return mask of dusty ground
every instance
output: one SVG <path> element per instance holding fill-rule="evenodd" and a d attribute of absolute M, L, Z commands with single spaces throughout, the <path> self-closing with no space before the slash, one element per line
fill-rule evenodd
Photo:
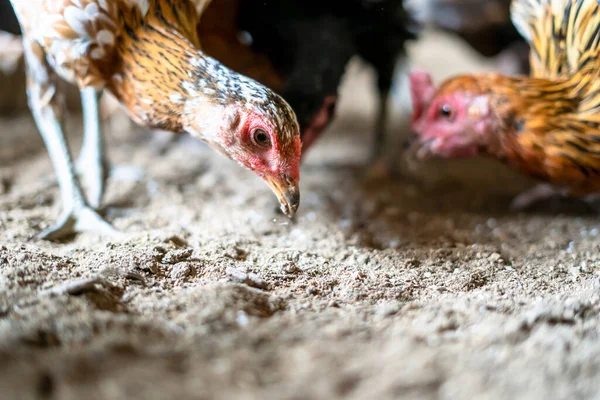
<path fill-rule="evenodd" d="M 415 183 L 401 180 L 367 181 L 362 177 L 372 119 L 368 75 L 357 66 L 348 85 L 340 119 L 303 166 L 301 214 L 292 223 L 276 211 L 275 198 L 258 179 L 197 143 L 184 139 L 159 157 L 147 134 L 111 131 L 111 160 L 146 168 L 146 178 L 140 182 L 111 182 L 107 199 L 109 219 L 129 236 L 116 242 L 85 234 L 63 245 L 35 241 L 34 235 L 53 221 L 60 207 L 48 159 L 37 132 L 27 116 L 2 121 L 0 207 L 0 388 L 1 398 L 113 399 L 220 398 L 333 399 L 337 398 L 552 399 L 600 398 L 599 228 L 597 213 L 575 202 L 553 203 L 521 215 L 507 211 L 510 198 L 528 183 L 494 163 L 481 161 L 434 163 L 423 169 Z M 435 51 L 426 42 L 413 50 L 417 65 L 437 67 L 438 77 L 471 68 L 486 68 L 444 41 Z M 78 287 L 82 280 L 96 277 L 98 284 Z"/>

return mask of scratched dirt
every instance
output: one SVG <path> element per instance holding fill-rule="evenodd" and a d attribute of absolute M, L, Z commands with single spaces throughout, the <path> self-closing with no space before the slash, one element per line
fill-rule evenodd
<path fill-rule="evenodd" d="M 60 208 L 52 171 L 41 140 L 28 116 L 2 119 L 0 144 L 0 397 L 8 399 L 314 399 L 562 399 L 599 398 L 600 361 L 599 220 L 593 209 L 573 201 L 553 201 L 523 214 L 508 211 L 509 199 L 530 183 L 490 161 L 436 162 L 421 168 L 413 179 L 365 179 L 364 171 L 373 108 L 368 71 L 354 64 L 338 120 L 326 138 L 319 143 L 302 169 L 302 209 L 294 222 L 277 213 L 275 199 L 266 186 L 254 176 L 188 138 L 160 151 L 158 140 L 125 124 L 115 124 L 108 133 L 112 161 L 141 167 L 147 173 L 142 181 L 111 180 L 106 201 L 108 219 L 128 235 L 117 241 L 84 234 L 62 245 L 35 241 L 34 235 L 53 221 Z M 438 77 L 466 70 L 488 68 L 449 39 L 431 36 L 413 49 L 415 64 L 435 69 Z M 401 127 L 388 156 L 400 159 Z M 74 121 L 70 131 L 78 133 L 79 125 Z"/>

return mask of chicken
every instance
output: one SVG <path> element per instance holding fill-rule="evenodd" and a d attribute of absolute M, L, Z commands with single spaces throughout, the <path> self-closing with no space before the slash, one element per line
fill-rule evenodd
<path fill-rule="evenodd" d="M 332 119 L 338 95 L 338 87 L 350 59 L 356 54 L 376 69 L 380 102 L 375 130 L 374 157 L 378 157 L 383 149 L 388 108 L 388 98 L 398 57 L 405 55 L 405 41 L 415 38 L 416 24 L 404 10 L 402 0 L 294 0 L 280 1 L 246 0 L 240 3 L 239 28 L 250 36 L 253 49 L 267 56 L 284 77 L 284 85 L 280 94 L 287 100 L 297 113 L 302 132 L 303 154 L 311 147 Z"/>
<path fill-rule="evenodd" d="M 515 0 L 512 5 L 512 20 L 531 45 L 531 76 L 509 77 L 497 74 L 466 75 L 449 79 L 436 90 L 429 75 L 421 70 L 411 73 L 411 91 L 414 110 L 412 128 L 415 133 L 412 147 L 417 157 L 423 159 L 431 156 L 452 157 L 467 157 L 482 154 L 499 159 L 538 179 L 554 186 L 558 192 L 578 197 L 584 197 L 600 191 L 600 68 L 600 3 L 595 0 Z M 546 185 L 520 195 L 514 201 L 513 205 L 524 206 L 549 193 Z"/>
<path fill-rule="evenodd" d="M 263 84 L 276 92 L 281 90 L 283 83 L 283 76 L 275 69 L 266 56 L 254 52 L 239 40 L 239 35 L 237 24 L 240 0 L 218 0 L 210 2 L 201 16 L 201 20 L 197 27 L 197 31 L 202 47 L 203 52 L 219 61 L 232 70 L 245 75 Z M 150 137 L 150 146 L 156 155 L 162 155 L 170 149 L 172 145 L 183 136 L 162 130 L 152 130 Z M 102 99 L 100 116 L 111 124 L 123 124 L 122 117 L 117 113 L 120 109 L 118 101 L 105 94 Z"/>
<path fill-rule="evenodd" d="M 299 162 L 301 151 L 298 122 L 292 109 L 279 95 L 253 80 L 234 72 L 201 51 L 196 28 L 202 14 L 210 0 L 11 0 L 23 32 L 24 49 L 27 66 L 29 103 L 36 123 L 45 142 L 57 176 L 64 209 L 57 223 L 42 233 L 41 238 L 58 239 L 82 230 L 114 235 L 117 231 L 97 213 L 104 190 L 106 163 L 98 114 L 98 95 L 104 88 L 117 98 L 133 120 L 139 124 L 151 128 L 191 134 L 258 175 L 267 182 L 279 199 L 284 213 L 293 217 L 299 203 Z M 63 131 L 61 97 L 56 85 L 58 76 L 80 87 L 84 116 L 84 139 L 78 162 L 81 179 L 87 189 L 84 195 L 71 158 Z"/>
<path fill-rule="evenodd" d="M 529 50 L 526 42 L 513 25 L 510 18 L 510 6 L 511 0 L 408 0 L 408 7 L 414 15 L 417 20 L 441 30 L 458 36 L 480 54 L 485 57 L 497 57 L 499 67 L 508 73 L 515 74 L 529 73 L 529 67 L 528 56 Z"/>

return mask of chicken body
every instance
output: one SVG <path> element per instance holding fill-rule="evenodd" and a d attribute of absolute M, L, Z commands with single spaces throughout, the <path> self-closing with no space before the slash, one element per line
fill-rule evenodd
<path fill-rule="evenodd" d="M 331 120 L 334 112 L 340 82 L 350 59 L 356 54 L 373 66 L 377 74 L 377 85 L 380 99 L 373 156 L 380 155 L 384 143 L 388 96 L 398 58 L 405 55 L 405 41 L 415 38 L 416 24 L 404 9 L 402 0 L 297 0 L 277 1 L 247 0 L 240 3 L 239 28 L 251 35 L 253 48 L 257 51 L 266 54 L 274 65 L 284 75 L 284 85 L 280 93 L 292 106 L 296 112 L 300 123 L 304 154 L 321 134 Z"/>
<path fill-rule="evenodd" d="M 43 238 L 57 239 L 75 232 L 87 230 L 110 234 L 117 232 L 96 212 L 101 203 L 106 175 L 106 163 L 98 115 L 98 96 L 102 90 L 107 89 L 117 98 L 134 121 L 149 128 L 188 133 L 205 141 L 215 149 L 250 169 L 266 181 L 278 196 L 284 212 L 291 216 L 295 213 L 299 200 L 298 186 L 300 149 L 299 128 L 294 112 L 283 99 L 259 83 L 232 71 L 199 50 L 197 25 L 210 0 L 21 0 L 11 0 L 22 28 L 27 67 L 29 104 L 49 152 L 59 183 L 64 210 L 57 224 L 41 234 Z M 84 195 L 63 134 L 61 94 L 56 85 L 58 76 L 77 85 L 81 91 L 84 116 L 84 140 L 78 163 L 81 178 L 88 190 Z"/>
<path fill-rule="evenodd" d="M 452 78 L 435 89 L 427 73 L 416 71 L 411 76 L 411 87 L 414 107 L 413 128 L 416 134 L 414 147 L 420 157 L 425 158 L 430 156 L 461 157 L 482 153 L 499 159 L 538 179 L 551 183 L 567 194 L 580 197 L 600 192 L 600 38 L 600 3 L 594 0 L 515 0 L 512 6 L 512 18 L 519 30 L 532 46 L 531 61 L 532 76 L 509 77 L 496 74 L 470 75 Z M 523 204 L 523 197 L 516 202 Z"/>

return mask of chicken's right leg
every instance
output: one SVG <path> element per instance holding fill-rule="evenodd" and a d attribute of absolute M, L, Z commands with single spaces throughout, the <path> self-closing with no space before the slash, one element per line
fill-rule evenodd
<path fill-rule="evenodd" d="M 107 160 L 105 154 L 105 147 L 102 135 L 99 116 L 99 106 L 98 102 L 100 94 L 92 86 L 81 90 L 82 107 L 84 127 L 84 135 L 83 142 L 79 157 L 76 163 L 80 181 L 85 185 L 88 204 L 94 208 L 98 208 L 101 204 L 107 177 Z"/>
<path fill-rule="evenodd" d="M 392 175 L 395 173 L 389 160 L 389 155 L 386 151 L 387 127 L 389 116 L 390 93 L 392 88 L 396 62 L 395 58 L 386 57 L 382 58 L 376 57 L 370 59 L 375 67 L 377 74 L 377 80 L 378 102 L 373 140 L 370 155 L 370 165 L 367 171 L 366 176 L 370 179 L 378 179 Z"/>
<path fill-rule="evenodd" d="M 24 38 L 24 48 L 27 65 L 27 90 L 30 108 L 37 126 L 45 143 L 58 180 L 63 206 L 63 211 L 57 223 L 40 234 L 41 239 L 56 240 L 71 235 L 76 232 L 91 231 L 109 235 L 119 233 L 87 204 L 76 176 L 71 157 L 63 130 L 62 113 L 62 102 L 56 86 L 57 77 L 49 67 L 46 60 L 44 52 L 40 45 Z"/>
<path fill-rule="evenodd" d="M 80 91 L 82 102 L 84 129 L 83 143 L 76 164 L 76 172 L 80 181 L 83 185 L 88 204 L 95 209 L 100 208 L 108 176 L 123 181 L 140 181 L 145 173 L 140 168 L 123 165 L 113 165 L 109 167 L 109 163 L 106 157 L 106 150 L 103 138 L 100 116 L 100 103 L 101 93 L 92 87 L 86 87 Z"/>
<path fill-rule="evenodd" d="M 389 101 L 390 87 L 380 84 L 378 88 L 379 100 L 377 111 L 374 140 L 372 145 L 371 156 L 371 160 L 376 163 L 384 154 L 385 144 L 387 133 L 386 127 L 389 111 Z"/>

